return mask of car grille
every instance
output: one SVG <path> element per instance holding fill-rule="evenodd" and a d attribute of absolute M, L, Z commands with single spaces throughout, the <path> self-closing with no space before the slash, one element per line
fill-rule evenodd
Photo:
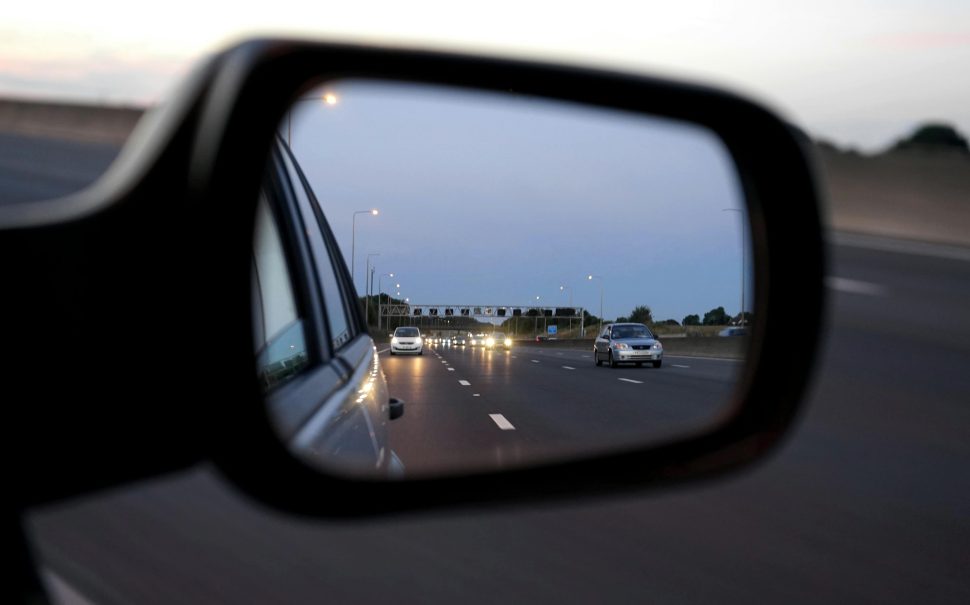
<path fill-rule="evenodd" d="M 636 350 L 648 350 L 650 349 L 652 345 L 633 345 L 632 348 Z"/>

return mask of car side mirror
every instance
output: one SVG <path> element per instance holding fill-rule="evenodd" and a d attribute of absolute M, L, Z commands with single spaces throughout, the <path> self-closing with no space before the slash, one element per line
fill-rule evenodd
<path fill-rule="evenodd" d="M 213 56 L 137 133 L 103 181 L 72 198 L 36 207 L 0 206 L 0 277 L 11 296 L 0 297 L 0 315 L 12 317 L 0 363 L 28 398 L 10 402 L 13 426 L 43 426 L 43 434 L 18 436 L 46 479 L 17 491 L 23 506 L 207 462 L 252 497 L 281 509 L 311 515 L 358 516 L 434 508 L 609 495 L 718 476 L 764 457 L 792 428 L 814 360 L 822 323 L 824 263 L 818 186 L 803 134 L 762 105 L 714 88 L 642 75 L 457 54 L 286 40 L 251 40 Z M 542 406 L 512 401 L 516 385 L 501 385 L 443 357 L 390 357 L 371 341 L 364 304 L 359 219 L 377 195 L 381 220 L 427 216 L 406 205 L 418 199 L 458 218 L 497 216 L 504 233 L 507 214 L 477 212 L 502 199 L 539 216 L 589 216 L 589 199 L 627 211 L 645 206 L 677 216 L 691 198 L 708 204 L 682 224 L 705 224 L 685 245 L 704 246 L 715 236 L 735 247 L 740 288 L 717 293 L 728 305 L 739 294 L 741 311 L 752 313 L 749 338 L 719 345 L 737 352 L 717 402 L 700 415 L 657 428 L 642 384 L 668 370 L 661 359 L 629 356 L 654 352 L 610 350 L 609 363 L 640 366 L 638 378 L 595 368 L 605 361 L 585 348 L 571 351 L 560 340 L 534 358 L 462 353 L 495 371 L 514 363 L 569 383 L 570 390 L 617 393 L 612 432 L 601 442 L 579 429 L 560 439 L 541 439 L 560 419 L 542 421 Z M 373 394 L 405 376 L 432 376 L 452 404 L 436 406 L 482 427 L 481 439 L 454 439 L 422 468 L 418 447 L 403 459 L 404 475 L 387 473 L 397 438 L 418 435 L 426 445 L 429 405 L 407 395 L 413 410 Z M 600 316 L 616 317 L 644 301 L 632 298 L 620 309 L 621 284 L 656 283 L 669 271 L 609 274 L 606 260 L 577 272 L 575 296 Z M 270 207 L 280 243 L 264 265 L 291 274 L 292 293 L 253 279 L 254 236 L 260 201 L 279 189 L 285 202 Z M 517 283 L 554 283 L 575 240 L 569 236 L 543 266 L 535 266 L 533 250 L 513 250 L 535 273 Z M 376 317 L 436 328 L 423 305 L 388 305 L 385 298 Z M 522 200 L 444 178 L 462 174 L 528 192 L 556 192 Z M 469 293 L 466 301 L 430 300 L 418 302 L 521 305 L 524 285 L 493 300 Z M 131 392 L 143 392 L 151 384 L 152 423 L 132 414 Z M 505 333 L 536 334 L 548 317 L 518 317 Z M 371 181 L 380 187 L 341 206 L 335 211 L 331 201 Z M 618 160 L 636 160 L 614 172 L 611 163 L 581 155 L 592 146 Z M 200 335 L 213 354 L 186 354 L 186 335 Z M 687 160 L 674 171 L 643 169 L 650 162 Z M 809 326 L 791 348 L 789 317 Z M 273 360 L 257 375 L 254 341 Z M 369 169 L 375 151 L 386 151 L 379 179 Z M 692 395 L 679 383 L 669 413 Z M 300 146 L 301 127 L 310 141 L 332 140 L 343 144 Z M 383 120 L 377 148 L 368 144 L 377 119 Z M 130 341 L 137 354 L 117 355 L 117 343 Z M 80 399 L 96 403 L 81 410 L 60 404 Z M 371 404 L 395 423 L 373 422 Z M 313 262 L 320 256 L 334 271 L 324 276 Z M 102 381 L 104 360 L 112 360 L 112 381 Z M 121 431 L 103 419 L 119 419 L 135 429 Z M 63 354 L 51 358 L 51 342 L 63 343 Z M 313 222 L 326 241 L 305 235 Z M 186 396 L 184 376 L 193 376 L 193 396 Z M 296 326 L 298 337 L 271 339 Z M 328 169 L 349 180 L 336 187 Z M 340 167 L 353 150 L 363 159 Z M 63 370 L 67 380 L 50 380 L 52 370 Z M 414 178 L 411 170 L 419 165 L 429 179 Z M 499 329 L 485 312 L 476 320 Z M 284 193 L 301 186 L 296 202 Z M 488 237 L 459 242 L 483 246 Z M 398 196 L 403 184 L 419 188 Z"/>

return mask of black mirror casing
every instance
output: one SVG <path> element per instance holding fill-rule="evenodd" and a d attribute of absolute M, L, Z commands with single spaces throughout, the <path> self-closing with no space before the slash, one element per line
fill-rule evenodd
<path fill-rule="evenodd" d="M 757 104 L 722 91 L 660 79 L 577 68 L 407 50 L 275 40 L 255 40 L 223 52 L 196 76 L 196 85 L 164 113 L 169 122 L 154 144 L 135 142 L 126 151 L 133 159 L 84 195 L 105 198 L 89 203 L 85 212 L 13 227 L 0 217 L 0 255 L 20 259 L 25 252 L 56 244 L 102 286 L 136 268 L 164 276 L 169 292 L 149 276 L 135 277 L 135 294 L 117 286 L 103 290 L 76 288 L 75 305 L 91 311 L 118 295 L 129 305 L 118 319 L 102 311 L 95 327 L 73 327 L 78 352 L 87 338 L 130 334 L 143 358 L 122 363 L 130 375 L 102 388 L 94 416 L 109 419 L 154 381 L 172 404 L 155 409 L 158 424 L 138 423 L 148 444 L 165 439 L 166 448 L 130 456 L 82 472 L 84 456 L 71 467 L 75 474 L 65 489 L 49 490 L 30 482 L 28 501 L 37 502 L 209 460 L 247 493 L 278 508 L 306 514 L 355 516 L 467 504 L 516 503 L 565 496 L 594 496 L 700 478 L 740 468 L 765 454 L 791 426 L 812 367 L 822 325 L 824 264 L 818 187 L 803 140 L 794 129 Z M 295 458 L 273 431 L 254 371 L 251 340 L 250 265 L 254 212 L 261 178 L 278 126 L 292 102 L 309 88 L 347 76 L 445 84 L 544 97 L 671 118 L 704 126 L 720 137 L 735 162 L 747 202 L 754 259 L 755 319 L 744 371 L 729 412 L 707 433 L 647 448 L 540 467 L 447 478 L 383 482 L 326 475 Z M 24 269 L 3 260 L 4 279 L 13 274 L 16 287 L 40 286 L 39 294 L 28 294 L 1 309 L 25 314 L 36 325 L 47 317 L 31 310 L 43 296 L 55 296 L 67 269 L 51 261 Z M 185 330 L 196 330 L 220 345 L 218 359 L 186 361 L 200 384 L 189 391 L 178 388 L 176 372 L 165 364 L 186 351 Z M 134 445 L 132 425 L 92 428 L 101 440 L 98 461 Z M 816 327 L 790 346 L 785 318 L 793 315 Z M 7 353 L 3 360 L 27 379 L 41 379 L 45 372 Z M 100 234 L 105 249 L 86 257 L 86 238 Z M 77 376 L 96 371 L 96 359 L 80 359 Z M 134 223 L 149 233 L 140 239 L 121 235 Z M 45 386 L 43 401 L 53 401 L 68 392 Z M 51 340 L 67 324 L 55 322 L 41 336 Z M 163 196 L 149 189 L 164 177 L 170 181 Z M 194 306 L 177 296 L 181 288 L 191 288 Z M 165 329 L 149 328 L 150 322 L 167 313 Z M 57 314 L 63 302 L 43 304 L 45 314 Z M 37 334 L 25 328 L 13 335 L 24 342 Z M 187 434 L 182 443 L 171 443 L 176 426 Z M 95 392 L 95 381 L 83 381 L 83 387 Z M 152 224 L 164 225 L 166 231 L 152 232 Z M 83 323 L 83 312 L 71 316 Z"/>

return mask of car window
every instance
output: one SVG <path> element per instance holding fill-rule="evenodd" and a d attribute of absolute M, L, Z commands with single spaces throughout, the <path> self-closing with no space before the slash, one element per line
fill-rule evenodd
<path fill-rule="evenodd" d="M 303 320 L 298 311 L 293 288 L 278 228 L 264 196 L 257 205 L 252 263 L 253 333 L 257 362 L 257 372 L 264 389 L 268 390 L 296 376 L 309 364 Z"/>
<path fill-rule="evenodd" d="M 401 327 L 395 331 L 395 336 L 404 337 L 415 337 L 419 336 L 419 331 L 417 328 Z"/>
<path fill-rule="evenodd" d="M 325 234 L 329 229 L 321 226 L 322 217 L 315 212 L 315 200 L 311 201 L 300 171 L 289 155 L 283 153 L 284 161 L 294 193 L 296 197 L 304 223 L 321 287 L 333 349 L 338 350 L 356 335 L 351 311 L 346 302 L 348 297 L 341 283 L 333 262 L 343 263 L 341 259 L 332 252 L 335 248 L 329 245 Z"/>

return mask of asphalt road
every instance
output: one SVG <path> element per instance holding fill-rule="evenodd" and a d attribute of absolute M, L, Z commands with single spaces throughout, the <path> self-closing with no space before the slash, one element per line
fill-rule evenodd
<path fill-rule="evenodd" d="M 535 603 L 609 602 L 734 603 L 970 603 L 970 363 L 970 255 L 964 250 L 928 248 L 888 240 L 839 237 L 830 271 L 831 310 L 827 337 L 803 418 L 786 443 L 768 460 L 741 475 L 688 487 L 606 500 L 507 510 L 407 516 L 352 523 L 287 518 L 248 502 L 207 467 L 32 512 L 27 522 L 42 564 L 83 596 L 104 603 L 238 602 Z M 51 185 L 41 176 L 0 167 L 0 201 L 23 200 Z M 18 149 L 0 153 L 0 161 L 30 152 L 30 142 L 2 140 Z M 806 328 L 794 318 L 791 330 L 792 347 Z M 511 422 L 529 423 L 510 410 Z"/>
<path fill-rule="evenodd" d="M 590 351 L 524 346 L 510 350 L 439 346 L 426 346 L 424 356 L 391 356 L 383 349 L 381 358 L 391 394 L 406 401 L 406 415 L 392 424 L 391 445 L 411 475 L 512 466 L 598 451 L 606 451 L 677 437 L 708 426 L 725 410 L 742 365 L 740 361 L 667 356 L 662 368 L 624 366 L 614 369 L 594 366 Z"/>

